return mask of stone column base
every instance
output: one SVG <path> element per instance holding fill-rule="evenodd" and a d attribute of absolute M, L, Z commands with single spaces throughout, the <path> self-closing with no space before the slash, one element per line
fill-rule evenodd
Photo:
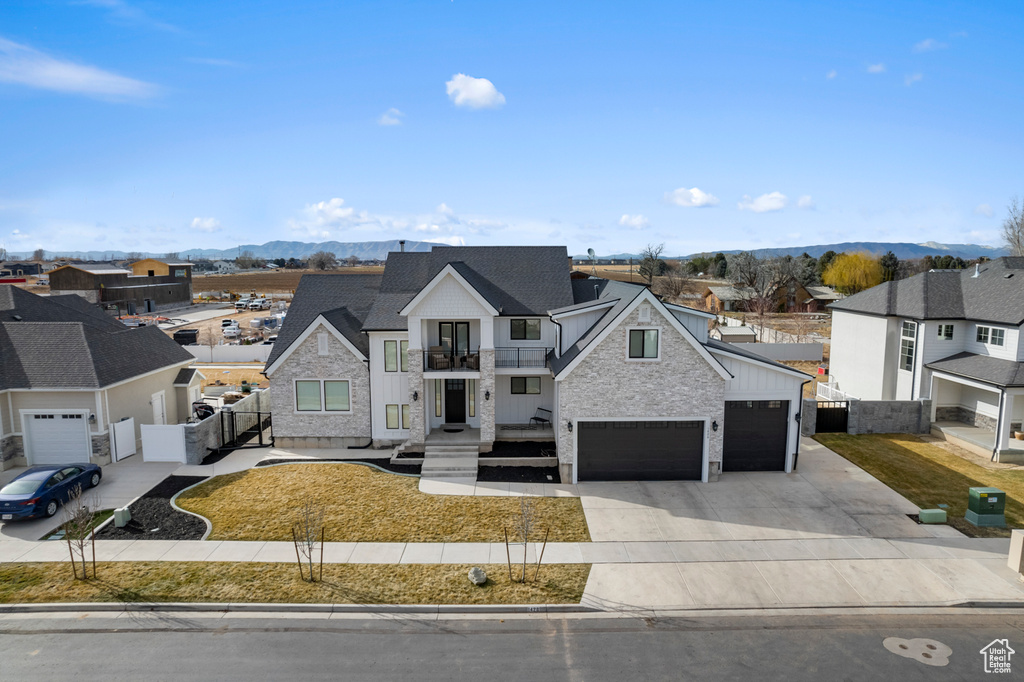
<path fill-rule="evenodd" d="M 572 484 L 572 463 L 567 463 L 559 462 L 558 467 L 561 484 Z"/>

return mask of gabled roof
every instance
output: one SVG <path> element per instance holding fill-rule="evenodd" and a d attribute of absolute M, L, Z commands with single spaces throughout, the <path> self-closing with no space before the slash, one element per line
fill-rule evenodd
<path fill-rule="evenodd" d="M 436 246 L 431 252 L 401 252 L 388 254 L 380 292 L 364 324 L 365 330 L 406 330 L 407 321 L 399 312 L 449 264 L 503 316 L 543 316 L 550 310 L 574 304 L 570 281 L 567 250 L 563 247 L 527 247 L 523 246 L 461 247 Z"/>
<path fill-rule="evenodd" d="M 746 301 L 757 296 L 755 290 L 749 287 L 719 286 L 711 286 L 707 289 L 721 301 Z"/>
<path fill-rule="evenodd" d="M 811 299 L 820 301 L 829 300 L 840 300 L 844 296 L 831 288 L 826 286 L 805 286 L 804 288 L 811 297 Z"/>
<path fill-rule="evenodd" d="M 193 361 L 194 357 L 156 327 L 127 328 L 113 320 L 115 326 L 109 326 L 72 307 L 50 302 L 42 297 L 35 297 L 38 301 L 24 300 L 19 307 L 10 307 L 0 312 L 0 389 L 22 388 L 88 389 L 105 387 L 159 369 Z M 63 311 L 64 321 L 53 320 Z M 0 292 L 0 306 L 4 298 L 11 299 Z"/>
<path fill-rule="evenodd" d="M 446 276 L 451 276 L 472 296 L 481 307 L 492 315 L 500 314 L 499 306 L 500 290 L 462 262 L 450 262 L 443 267 L 417 295 L 399 312 L 404 317 L 410 315 L 413 308 L 419 304 Z"/>
<path fill-rule="evenodd" d="M 1024 386 L 1024 363 L 965 352 L 963 352 L 926 365 L 930 369 L 966 378 L 1001 387 L 1017 387 Z"/>
<path fill-rule="evenodd" d="M 1024 257 L 1004 257 L 980 264 L 975 278 L 975 267 L 960 271 L 937 270 L 919 274 L 904 280 L 884 283 L 831 304 L 833 310 L 854 312 L 878 316 L 894 316 L 920 320 L 937 319 L 961 319 L 1015 325 L 1024 323 Z"/>
<path fill-rule="evenodd" d="M 361 331 L 363 324 L 378 293 L 382 278 L 380 274 L 308 274 L 302 276 L 265 367 L 270 367 L 302 334 L 321 315 L 356 348 L 367 357 L 369 352 L 369 341 Z"/>
<path fill-rule="evenodd" d="M 580 297 L 579 303 L 609 300 L 614 301 L 614 305 L 606 309 L 605 313 L 571 346 L 558 357 L 550 361 L 552 371 L 556 376 L 575 360 L 620 314 L 631 302 L 645 290 L 644 286 L 615 281 L 591 278 L 587 280 L 572 280 L 572 288 L 575 296 Z"/>
<path fill-rule="evenodd" d="M 174 386 L 188 386 L 192 381 L 197 374 L 200 378 L 204 378 L 203 374 L 193 367 L 185 367 L 179 371 L 173 383 Z"/>
<path fill-rule="evenodd" d="M 103 263 L 71 263 L 54 269 L 52 272 L 68 268 L 73 268 L 93 274 L 132 274 L 131 271 L 111 264 Z"/>

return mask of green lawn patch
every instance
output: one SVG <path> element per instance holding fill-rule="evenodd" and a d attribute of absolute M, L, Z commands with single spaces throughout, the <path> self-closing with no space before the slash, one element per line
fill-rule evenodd
<path fill-rule="evenodd" d="M 1024 528 L 1024 474 L 1016 470 L 989 470 L 912 435 L 902 434 L 886 434 L 850 435 L 849 434 L 816 434 L 815 440 L 857 465 L 921 508 L 937 508 L 940 503 L 948 505 L 949 525 L 972 537 L 1007 537 L 1010 531 L 1006 529 L 975 527 L 963 518 L 967 508 L 969 487 L 994 486 L 1006 492 L 1006 520 L 1009 528 Z"/>

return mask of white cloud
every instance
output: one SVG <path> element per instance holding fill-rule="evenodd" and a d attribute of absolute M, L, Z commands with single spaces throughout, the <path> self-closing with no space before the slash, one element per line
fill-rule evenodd
<path fill-rule="evenodd" d="M 746 194 L 738 204 L 739 210 L 747 210 L 758 213 L 778 211 L 784 209 L 788 203 L 788 198 L 780 192 L 776 191 L 770 193 L 764 194 L 754 199 Z"/>
<path fill-rule="evenodd" d="M 114 23 L 125 25 L 140 25 L 171 32 L 179 32 L 178 28 L 170 24 L 154 19 L 141 9 L 127 3 L 122 0 L 79 0 L 71 4 L 90 6 L 108 10 L 108 17 Z"/>
<path fill-rule="evenodd" d="M 815 203 L 810 195 L 804 195 L 800 196 L 797 202 L 797 207 L 801 209 L 809 210 L 813 210 L 815 207 Z"/>
<path fill-rule="evenodd" d="M 201 218 L 203 217 L 195 217 L 191 223 L 191 228 L 198 231 L 212 233 L 221 230 L 221 224 L 219 220 L 211 217 Z"/>
<path fill-rule="evenodd" d="M 837 70 L 833 69 L 826 74 L 826 79 L 830 80 L 836 78 L 838 74 L 837 75 Z"/>
<path fill-rule="evenodd" d="M 436 207 L 436 212 L 444 216 L 454 216 L 454 211 L 443 202 Z"/>
<path fill-rule="evenodd" d="M 77 64 L 51 57 L 30 47 L 0 38 L 0 82 L 14 83 L 40 89 L 108 98 L 148 98 L 158 94 L 159 88 L 151 84 L 122 76 L 90 66 Z"/>
<path fill-rule="evenodd" d="M 923 74 L 919 73 L 911 74 L 905 76 L 904 81 L 905 86 L 911 86 L 915 83 L 921 81 L 923 78 Z"/>
<path fill-rule="evenodd" d="M 664 196 L 665 202 L 684 207 L 708 207 L 717 205 L 720 202 L 718 198 L 702 191 L 699 188 L 695 187 L 690 189 L 684 188 L 679 188 L 671 192 L 667 192 Z"/>
<path fill-rule="evenodd" d="M 636 229 L 643 229 L 649 226 L 649 220 L 641 214 L 633 215 L 623 214 L 617 223 L 621 226 Z"/>
<path fill-rule="evenodd" d="M 447 95 L 456 106 L 462 106 L 474 109 L 489 108 L 499 108 L 505 104 L 506 100 L 504 95 L 497 90 L 491 81 L 485 78 L 476 78 L 460 73 L 452 76 L 451 80 L 446 82 Z"/>
<path fill-rule="evenodd" d="M 873 74 L 883 73 L 887 70 L 884 63 L 878 63 L 876 64 L 872 64 L 867 66 L 867 72 Z"/>
<path fill-rule="evenodd" d="M 404 115 L 401 111 L 396 108 L 390 108 L 378 118 L 378 124 L 382 126 L 396 126 L 401 124 L 401 119 Z"/>
<path fill-rule="evenodd" d="M 917 43 L 913 47 L 913 52 L 920 53 L 945 49 L 949 47 L 949 45 L 938 41 L 932 38 L 928 38 Z"/>
<path fill-rule="evenodd" d="M 991 217 L 995 214 L 992 208 L 989 204 L 982 203 L 975 207 L 973 211 L 974 214 L 979 215 L 986 217 Z"/>

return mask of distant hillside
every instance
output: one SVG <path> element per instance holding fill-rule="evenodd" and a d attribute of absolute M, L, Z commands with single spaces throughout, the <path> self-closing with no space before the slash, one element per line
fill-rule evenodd
<path fill-rule="evenodd" d="M 973 244 L 945 244 L 934 242 L 927 242 L 920 244 L 908 243 L 864 242 L 848 242 L 831 244 L 760 249 L 749 249 L 759 257 L 798 256 L 806 252 L 816 258 L 829 250 L 837 252 L 852 252 L 865 251 L 879 256 L 891 250 L 899 259 L 914 259 L 926 256 L 949 255 L 967 260 L 978 258 L 983 256 L 993 258 L 1010 255 L 1005 248 Z M 639 254 L 627 254 L 599 255 L 598 259 L 639 259 Z M 713 254 L 719 251 L 711 251 L 682 256 L 682 258 L 691 258 L 695 256 Z M 742 249 L 720 251 L 724 254 L 740 253 Z M 587 254 L 573 256 L 574 259 L 588 259 Z M 662 256 L 671 259 L 675 256 Z"/>

